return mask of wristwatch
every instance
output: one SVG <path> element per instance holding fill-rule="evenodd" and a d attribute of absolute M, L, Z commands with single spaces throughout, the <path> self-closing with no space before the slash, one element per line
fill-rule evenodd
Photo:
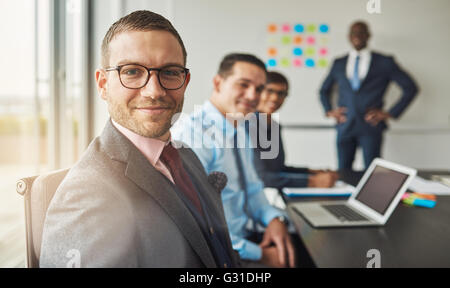
<path fill-rule="evenodd" d="M 287 226 L 289 225 L 289 221 L 288 218 L 282 215 L 277 217 L 276 217 L 280 222 Z"/>

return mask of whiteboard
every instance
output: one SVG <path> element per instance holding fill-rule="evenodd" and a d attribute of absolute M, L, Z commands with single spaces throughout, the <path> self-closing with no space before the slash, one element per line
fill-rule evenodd
<path fill-rule="evenodd" d="M 152 9 L 152 5 L 157 8 L 155 12 L 162 14 L 170 19 L 179 32 L 186 46 L 188 54 L 188 66 L 191 70 L 192 76 L 186 95 L 184 112 L 188 113 L 194 111 L 194 105 L 201 105 L 212 93 L 212 80 L 224 55 L 231 52 L 241 52 L 252 53 L 267 61 L 267 25 L 271 23 L 325 23 L 329 25 L 328 60 L 345 55 L 349 50 L 348 32 L 350 24 L 356 20 L 363 20 L 368 23 L 372 34 L 369 44 L 370 48 L 381 53 L 395 56 L 396 61 L 416 80 L 420 88 L 418 96 L 402 117 L 399 123 L 411 125 L 432 126 L 448 126 L 450 122 L 450 32 L 450 0 L 381 0 L 381 14 L 369 14 L 366 9 L 367 0 L 279 0 L 275 1 L 253 0 L 228 0 L 224 1 L 200 0 L 174 0 L 156 5 L 157 2 L 127 0 L 126 5 L 127 12 L 138 9 Z M 318 94 L 321 85 L 330 68 L 331 62 L 329 68 L 276 68 L 288 77 L 291 87 L 289 97 L 280 111 L 280 121 L 285 124 L 332 124 L 331 120 L 325 118 Z M 386 108 L 395 102 L 401 94 L 401 90 L 395 85 L 390 85 L 386 97 Z"/>

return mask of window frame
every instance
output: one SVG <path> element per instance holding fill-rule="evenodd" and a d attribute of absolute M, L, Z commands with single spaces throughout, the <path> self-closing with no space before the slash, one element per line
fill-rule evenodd
<path fill-rule="evenodd" d="M 50 0 L 50 89 L 50 112 L 48 124 L 48 155 L 49 169 L 52 170 L 69 167 L 74 164 L 64 156 L 68 153 L 67 148 L 73 146 L 67 144 L 67 138 L 62 136 L 67 132 L 63 130 L 65 126 L 63 121 L 67 121 L 64 114 L 66 102 L 67 71 L 66 54 L 66 24 L 67 19 L 66 14 L 68 0 Z M 78 133 L 77 149 L 80 153 L 85 150 L 92 138 L 93 124 L 91 120 L 93 115 L 92 94 L 92 83 L 90 70 L 92 58 L 89 54 L 89 48 L 91 43 L 92 27 L 91 1 L 81 0 L 81 45 L 81 88 L 80 103 L 81 111 Z"/>

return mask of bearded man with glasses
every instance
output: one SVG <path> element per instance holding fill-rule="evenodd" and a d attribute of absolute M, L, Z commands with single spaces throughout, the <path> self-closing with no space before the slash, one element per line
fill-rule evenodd
<path fill-rule="evenodd" d="M 150 11 L 136 11 L 122 18 L 111 26 L 102 43 L 102 68 L 97 70 L 95 75 L 99 95 L 106 101 L 111 119 L 107 123 L 102 135 L 93 140 L 81 159 L 69 172 L 52 199 L 45 219 L 40 259 L 40 267 L 66 267 L 71 259 L 66 257 L 70 251 L 78 251 L 80 267 L 238 267 L 238 257 L 232 248 L 218 188 L 210 183 L 200 161 L 190 149 L 181 147 L 172 141 L 170 131 L 173 116 L 182 111 L 185 90 L 190 80 L 189 69 L 185 68 L 187 54 L 179 34 L 167 19 Z"/>

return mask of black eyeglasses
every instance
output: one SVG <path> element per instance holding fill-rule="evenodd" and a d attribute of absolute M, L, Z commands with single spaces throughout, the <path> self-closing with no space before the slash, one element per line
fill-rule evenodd
<path fill-rule="evenodd" d="M 184 85 L 189 69 L 176 65 L 170 65 L 160 68 L 148 68 L 142 65 L 136 64 L 125 64 L 114 67 L 106 68 L 105 71 L 112 71 L 117 70 L 118 72 L 120 81 L 123 86 L 130 89 L 140 89 L 147 85 L 150 78 L 150 71 L 157 71 L 157 75 L 159 83 L 164 89 L 171 90 L 175 90 L 179 89 Z"/>
<path fill-rule="evenodd" d="M 278 90 L 267 88 L 265 89 L 266 93 L 270 94 L 274 94 L 274 93 L 279 97 L 286 97 L 288 93 L 286 90 Z"/>

